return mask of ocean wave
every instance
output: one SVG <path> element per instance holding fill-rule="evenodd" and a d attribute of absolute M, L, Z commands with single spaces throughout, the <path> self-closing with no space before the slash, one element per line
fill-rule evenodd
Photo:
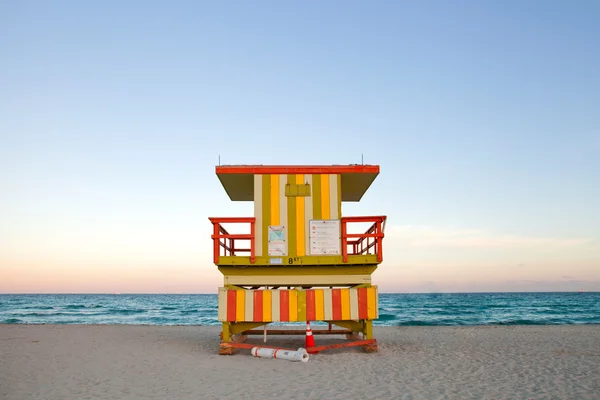
<path fill-rule="evenodd" d="M 14 316 L 21 317 L 29 317 L 27 318 L 35 317 L 52 318 L 50 317 L 65 316 L 73 317 L 76 316 L 86 316 L 90 314 L 84 314 L 64 312 L 56 311 L 58 312 L 40 313 L 36 312 L 20 313 L 16 312 L 10 313 Z"/>
<path fill-rule="evenodd" d="M 192 309 L 188 310 L 181 310 L 180 313 L 182 315 L 187 315 L 198 314 L 200 311 L 196 309 Z"/>
<path fill-rule="evenodd" d="M 437 316 L 454 316 L 461 315 L 476 314 L 480 313 L 480 312 L 473 310 L 459 310 L 454 311 L 452 310 L 442 310 L 444 309 L 437 310 L 433 309 L 435 310 L 430 310 L 425 313 L 427 314 Z"/>
<path fill-rule="evenodd" d="M 546 325 L 551 324 L 551 322 L 547 320 L 541 320 L 543 319 L 538 320 L 532 319 L 525 319 L 515 318 L 517 319 L 513 319 L 502 321 L 492 322 L 488 324 L 495 325 Z"/>
<path fill-rule="evenodd" d="M 139 321 L 142 323 L 146 323 L 154 325 L 180 325 L 182 324 L 180 320 L 175 318 L 163 317 L 147 317 L 149 318 L 144 318 Z"/>
<path fill-rule="evenodd" d="M 149 311 L 145 309 L 109 309 L 103 314 L 108 315 L 131 315 L 147 313 Z"/>
<path fill-rule="evenodd" d="M 29 312 L 27 313 L 13 313 L 13 315 L 16 315 L 20 317 L 45 317 L 55 315 L 61 315 L 61 313 L 41 313 L 33 312 Z"/>
<path fill-rule="evenodd" d="M 87 305 L 75 304 L 72 304 L 64 306 L 65 309 L 75 309 L 73 310 L 80 309 L 89 309 L 100 308 L 104 308 L 104 306 L 100 305 Z"/>
<path fill-rule="evenodd" d="M 396 326 L 436 326 L 441 324 L 432 321 L 418 320 L 413 320 L 411 321 L 401 321 L 396 323 Z"/>

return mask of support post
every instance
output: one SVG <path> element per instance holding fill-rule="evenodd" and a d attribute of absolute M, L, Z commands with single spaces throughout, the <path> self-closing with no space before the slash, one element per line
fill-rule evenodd
<path fill-rule="evenodd" d="M 222 326 L 221 339 L 221 344 L 219 347 L 219 354 L 222 355 L 233 355 L 235 351 L 235 349 L 230 347 L 223 347 L 222 345 L 230 342 L 231 338 L 230 324 L 227 322 L 223 322 Z"/>
<path fill-rule="evenodd" d="M 231 339 L 231 333 L 230 326 L 229 322 L 223 322 L 222 325 L 222 333 L 221 337 L 222 341 L 227 342 L 229 342 Z"/>
<path fill-rule="evenodd" d="M 367 341 L 369 339 L 373 339 L 373 331 L 372 320 L 367 320 L 363 323 L 365 324 L 364 329 L 364 333 L 366 337 Z"/>

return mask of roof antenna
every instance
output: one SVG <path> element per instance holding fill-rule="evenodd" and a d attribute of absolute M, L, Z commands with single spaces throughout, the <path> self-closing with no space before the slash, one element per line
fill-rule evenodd
<path fill-rule="evenodd" d="M 220 155 L 218 155 L 218 160 L 219 166 L 221 166 Z"/>
<path fill-rule="evenodd" d="M 364 165 L 364 156 L 362 152 L 361 155 L 361 164 Z"/>

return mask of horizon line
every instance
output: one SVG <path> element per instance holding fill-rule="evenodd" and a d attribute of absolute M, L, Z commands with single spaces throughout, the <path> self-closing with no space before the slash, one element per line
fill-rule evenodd
<path fill-rule="evenodd" d="M 34 292 L 30 293 L 22 292 L 2 292 L 0 295 L 217 295 L 217 292 L 188 293 L 182 292 L 163 293 L 159 292 L 137 292 L 133 293 L 123 292 L 91 292 L 87 293 L 67 292 Z M 489 291 L 457 292 L 442 292 L 438 291 L 432 292 L 380 292 L 377 294 L 461 294 L 493 294 L 512 293 L 516 294 L 533 293 L 600 293 L 600 290 L 594 290 L 590 291 L 586 290 L 555 291 L 543 290 L 538 290 L 534 291 Z M 272 289 L 276 291 L 280 289 Z"/>

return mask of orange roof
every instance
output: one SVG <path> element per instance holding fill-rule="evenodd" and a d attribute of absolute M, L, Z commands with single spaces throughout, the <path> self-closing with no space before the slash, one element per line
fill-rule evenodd
<path fill-rule="evenodd" d="M 216 166 L 216 174 L 232 201 L 254 201 L 254 175 L 267 174 L 340 174 L 341 178 L 342 201 L 355 202 L 359 201 L 379 173 L 380 167 L 376 165 L 351 164 L 351 165 L 231 165 Z"/>
<path fill-rule="evenodd" d="M 369 165 L 353 164 L 351 165 L 225 165 L 216 167 L 216 174 L 332 174 L 355 173 L 379 173 L 379 165 Z"/>

